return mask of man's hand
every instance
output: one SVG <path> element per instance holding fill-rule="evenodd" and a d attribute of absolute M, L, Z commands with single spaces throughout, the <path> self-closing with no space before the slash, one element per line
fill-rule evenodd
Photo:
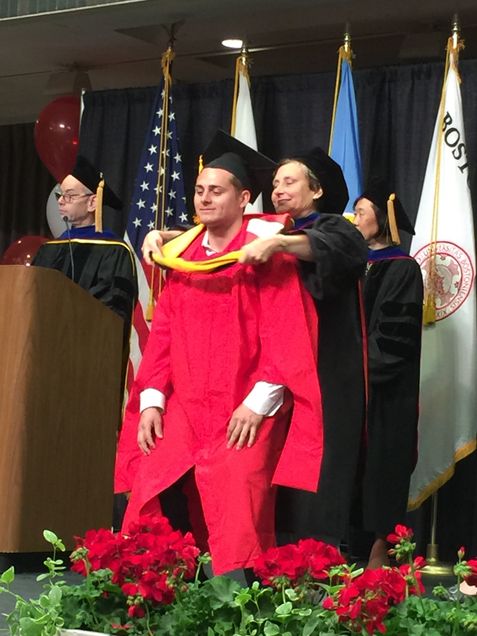
<path fill-rule="evenodd" d="M 281 250 L 281 245 L 283 237 L 281 234 L 266 238 L 259 238 L 241 247 L 242 254 L 239 259 L 239 262 L 245 264 L 257 264 L 264 263 L 275 253 Z"/>
<path fill-rule="evenodd" d="M 160 409 L 155 407 L 150 407 L 142 411 L 138 427 L 137 441 L 140 448 L 145 455 L 150 455 L 151 450 L 155 448 L 155 438 L 163 439 L 163 429 L 162 414 Z"/>
<path fill-rule="evenodd" d="M 164 244 L 181 234 L 183 230 L 152 230 L 146 235 L 141 249 L 145 262 L 150 265 L 155 264 L 151 257 L 151 252 L 162 254 L 162 248 Z"/>
<path fill-rule="evenodd" d="M 247 447 L 251 447 L 256 439 L 258 429 L 262 421 L 264 416 L 256 414 L 242 403 L 233 413 L 227 429 L 227 448 L 231 448 L 235 445 L 236 449 L 239 450 L 247 443 Z"/>
<path fill-rule="evenodd" d="M 143 258 L 146 263 L 150 265 L 155 264 L 151 257 L 151 252 L 157 252 L 161 253 L 161 249 L 164 243 L 162 232 L 158 230 L 152 230 L 146 235 L 141 249 L 142 249 Z"/>

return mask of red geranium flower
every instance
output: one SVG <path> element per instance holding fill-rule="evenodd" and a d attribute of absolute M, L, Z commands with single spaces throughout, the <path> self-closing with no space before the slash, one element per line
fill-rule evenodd
<path fill-rule="evenodd" d="M 405 526 L 399 524 L 395 526 L 395 531 L 387 536 L 387 540 L 389 543 L 396 544 L 403 540 L 411 540 L 413 536 L 413 530 Z"/>
<path fill-rule="evenodd" d="M 477 559 L 470 559 L 465 563 L 470 569 L 469 574 L 463 576 L 463 578 L 467 584 L 473 586 L 477 586 Z"/>

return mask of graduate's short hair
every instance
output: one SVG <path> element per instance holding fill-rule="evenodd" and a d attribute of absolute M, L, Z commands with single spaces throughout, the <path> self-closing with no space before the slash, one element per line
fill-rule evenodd
<path fill-rule="evenodd" d="M 241 191 L 246 190 L 250 191 L 250 188 L 244 186 L 240 179 L 238 177 L 231 173 L 229 173 L 231 178 L 231 182 L 234 187 L 238 192 L 243 192 Z"/>

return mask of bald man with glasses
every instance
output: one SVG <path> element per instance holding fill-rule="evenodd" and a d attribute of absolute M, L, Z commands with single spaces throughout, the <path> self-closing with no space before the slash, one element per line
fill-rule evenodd
<path fill-rule="evenodd" d="M 55 192 L 59 208 L 59 212 L 65 224 L 65 230 L 59 238 L 45 243 L 40 249 L 32 265 L 55 269 L 61 272 L 91 294 L 124 320 L 124 335 L 125 361 L 127 361 L 128 344 L 132 314 L 137 298 L 137 279 L 134 258 L 130 247 L 112 232 L 102 227 L 102 203 L 116 210 L 121 209 L 122 203 L 105 181 L 102 174 L 84 157 L 78 156 L 76 164 L 71 174 L 66 176 Z"/>

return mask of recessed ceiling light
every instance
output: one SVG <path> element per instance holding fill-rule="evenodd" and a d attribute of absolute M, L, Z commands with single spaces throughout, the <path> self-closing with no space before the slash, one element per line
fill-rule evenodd
<path fill-rule="evenodd" d="M 243 45 L 243 41 L 240 39 L 225 39 L 221 42 L 224 47 L 235 49 L 241 49 Z"/>

